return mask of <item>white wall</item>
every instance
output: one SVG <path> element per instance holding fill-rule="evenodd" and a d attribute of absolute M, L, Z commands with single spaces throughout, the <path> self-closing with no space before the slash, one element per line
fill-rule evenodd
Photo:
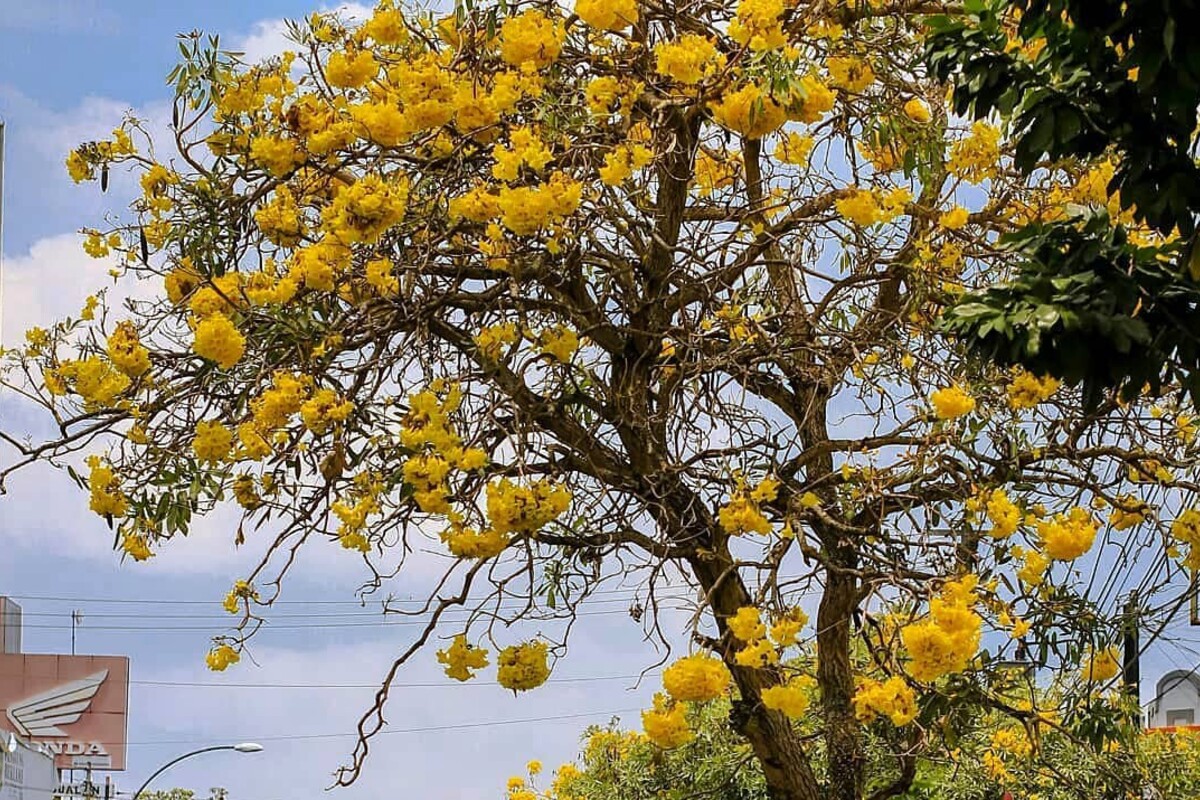
<path fill-rule="evenodd" d="M 1166 676 L 1159 683 L 1157 691 L 1162 693 L 1161 697 L 1150 707 L 1149 727 L 1164 727 L 1168 724 L 1167 719 L 1168 711 L 1192 708 L 1194 715 L 1194 724 L 1200 724 L 1200 695 L 1193 681 L 1178 675 Z"/>

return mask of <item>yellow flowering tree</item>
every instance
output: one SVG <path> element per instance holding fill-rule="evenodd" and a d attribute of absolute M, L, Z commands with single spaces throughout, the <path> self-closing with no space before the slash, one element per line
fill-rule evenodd
<path fill-rule="evenodd" d="M 4 358 L 4 383 L 44 412 L 57 434 L 32 443 L 8 431 L 1 477 L 37 460 L 66 465 L 129 558 L 147 560 L 220 504 L 238 504 L 245 518 L 230 543 L 270 531 L 270 543 L 225 600 L 234 622 L 207 657 L 216 671 L 238 663 L 300 548 L 323 536 L 363 561 L 370 590 L 405 581 L 404 556 L 432 546 L 446 561 L 420 631 L 387 674 L 340 783 L 356 779 L 402 665 L 428 650 L 456 681 L 489 669 L 513 692 L 536 690 L 568 647 L 507 624 L 574 617 L 599 587 L 620 582 L 641 592 L 638 620 L 668 645 L 690 647 L 643 718 L 646 735 L 662 749 L 688 744 L 694 707 L 732 697 L 731 729 L 744 738 L 774 799 L 888 797 L 907 791 L 918 755 L 949 751 L 962 709 L 996 708 L 1018 721 L 1042 712 L 994 692 L 995 665 L 1023 643 L 1046 667 L 1072 674 L 1116 640 L 1118 598 L 1131 588 L 1161 611 L 1200 559 L 1200 510 L 1182 511 L 1195 484 L 1195 423 L 1180 409 L 1148 399 L 1090 407 L 1052 379 L 972 363 L 932 329 L 940 310 L 962 292 L 1006 273 L 994 236 L 1027 220 L 1054 219 L 1066 203 L 1104 205 L 1107 163 L 1057 163 L 1030 181 L 1010 168 L 1009 146 L 999 126 L 959 123 L 920 66 L 923 4 L 877 0 L 853 5 L 746 0 L 682 6 L 624 2 L 469 4 L 443 18 L 384 2 L 360 25 L 321 13 L 293 26 L 294 50 L 251 65 L 192 40 L 177 71 L 173 140 L 151 147 L 135 120 L 69 154 L 66 167 L 81 184 L 127 168 L 141 177 L 142 193 L 117 225 L 84 231 L 87 251 L 118 258 L 118 282 L 150 281 L 154 296 L 120 305 L 98 296 L 79 318 L 34 331 Z M 653 610 L 670 580 L 699 590 L 688 642 L 663 632 Z M 891 768 L 867 775 L 866 735 L 883 740 Z M 1077 681 L 1062 703 L 1096 696 L 1098 681 Z M 509 620 L 487 610 L 502 600 L 522 610 Z M 462 605 L 469 616 L 450 624 L 444 613 Z"/>

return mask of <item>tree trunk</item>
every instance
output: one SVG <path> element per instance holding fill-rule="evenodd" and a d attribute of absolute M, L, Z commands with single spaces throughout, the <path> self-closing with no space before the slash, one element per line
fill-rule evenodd
<path fill-rule="evenodd" d="M 782 713 L 766 709 L 761 702 L 761 690 L 779 683 L 778 676 L 772 671 L 742 667 L 733 663 L 731 648 L 724 655 L 741 697 L 731 713 L 731 723 L 749 742 L 762 767 L 771 800 L 820 800 L 823 796 L 806 752 L 790 720 Z M 722 635 L 727 631 L 726 620 L 744 606 L 753 605 L 752 600 L 736 571 L 725 572 L 733 562 L 728 551 L 722 543 L 715 558 L 705 559 L 696 558 L 691 561 L 692 568 L 703 589 L 711 597 L 711 607 Z"/>

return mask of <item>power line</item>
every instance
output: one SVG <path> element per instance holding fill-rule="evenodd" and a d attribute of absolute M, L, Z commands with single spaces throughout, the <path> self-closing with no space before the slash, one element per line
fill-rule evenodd
<path fill-rule="evenodd" d="M 641 712 L 643 708 L 627 708 L 608 711 L 600 710 L 548 716 L 428 726 L 399 729 L 381 730 L 377 735 L 394 735 L 448 731 L 488 727 L 551 722 L 602 716 L 610 717 Z M 256 742 L 316 740 L 357 736 L 357 732 L 309 734 L 284 734 L 272 736 L 236 735 L 232 738 L 242 738 Z M 127 746 L 174 745 L 201 745 L 216 742 L 211 739 L 179 739 L 173 740 L 160 739 L 151 741 L 135 741 L 127 742 Z"/>
<path fill-rule="evenodd" d="M 307 689 L 379 689 L 380 683 L 349 684 L 293 683 L 232 683 L 142 680 L 129 680 L 130 684 L 136 685 L 189 688 Z M 639 674 L 596 676 L 579 676 L 548 679 L 545 683 L 570 683 L 601 682 L 637 679 L 643 677 L 656 677 L 661 673 L 651 672 L 644 675 Z M 443 681 L 437 682 L 394 684 L 393 688 L 401 689 L 412 688 L 432 688 L 472 686 L 494 686 L 495 684 L 479 682 L 471 682 L 463 683 Z"/>
<path fill-rule="evenodd" d="M 378 628 L 424 626 L 428 624 L 428 620 L 394 620 L 382 619 L 370 622 L 306 623 L 271 624 L 270 618 L 265 618 L 258 632 L 269 631 L 327 629 L 362 628 Z M 234 627 L 220 622 L 208 625 L 88 625 L 82 630 L 93 631 L 165 633 L 210 631 L 215 627 Z M 606 616 L 615 614 L 629 615 L 629 609 L 613 609 L 598 611 L 578 611 L 570 613 L 570 617 Z M 70 625 L 32 624 L 23 626 L 24 629 L 55 630 L 65 631 L 71 629 Z M 524 618 L 528 621 L 550 621 L 569 618 L 565 616 L 542 615 Z M 468 618 L 440 619 L 441 624 L 468 623 Z M 661 610 L 690 611 L 693 609 L 661 607 Z M 490 609 L 484 616 L 498 614 Z M 499 613 L 503 613 L 506 609 L 501 609 Z"/>
<path fill-rule="evenodd" d="M 150 598 L 82 597 L 18 594 L 4 594 L 13 599 L 40 602 L 90 603 L 107 604 L 194 605 L 214 605 L 217 601 L 212 598 L 204 599 L 171 599 L 154 597 Z M 273 600 L 269 605 L 351 605 L 363 607 L 369 605 L 367 600 Z M 625 588 L 602 589 L 587 592 L 588 596 L 621 594 L 634 596 L 646 591 L 646 587 L 623 587 Z M 411 603 L 424 604 L 425 600 L 380 599 L 372 602 L 395 604 Z M 689 589 L 692 587 L 664 585 L 660 589 Z"/>
<path fill-rule="evenodd" d="M 80 608 L 80 613 L 89 618 L 116 619 L 134 619 L 229 620 L 232 615 L 219 611 L 196 613 L 156 613 L 151 611 L 137 612 L 96 612 Z M 383 609 L 370 609 L 361 611 L 329 612 L 275 612 L 268 606 L 260 613 L 269 614 L 268 619 L 352 619 L 369 618 L 378 619 L 385 616 Z M 76 610 L 22 612 L 23 617 L 63 618 L 71 616 Z M 585 600 L 587 606 L 606 605 L 629 602 L 633 598 L 619 597 L 610 597 Z M 513 606 L 524 608 L 527 600 L 521 597 L 510 597 L 502 599 L 499 611 L 512 610 Z M 694 599 L 690 597 L 681 595 L 655 598 L 657 603 L 676 601 L 686 602 Z M 491 610 L 496 610 L 490 601 L 483 605 Z"/>

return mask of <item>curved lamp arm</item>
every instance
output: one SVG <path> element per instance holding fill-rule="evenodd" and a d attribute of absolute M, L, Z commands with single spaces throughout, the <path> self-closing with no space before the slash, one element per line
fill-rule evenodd
<path fill-rule="evenodd" d="M 172 766 L 188 758 L 210 752 L 229 750 L 248 753 L 261 751 L 263 746 L 253 743 L 243 743 L 235 745 L 229 745 L 211 746 L 186 753 L 166 763 L 149 776 L 133 795 L 131 800 L 138 800 L 140 796 L 154 779 Z"/>

